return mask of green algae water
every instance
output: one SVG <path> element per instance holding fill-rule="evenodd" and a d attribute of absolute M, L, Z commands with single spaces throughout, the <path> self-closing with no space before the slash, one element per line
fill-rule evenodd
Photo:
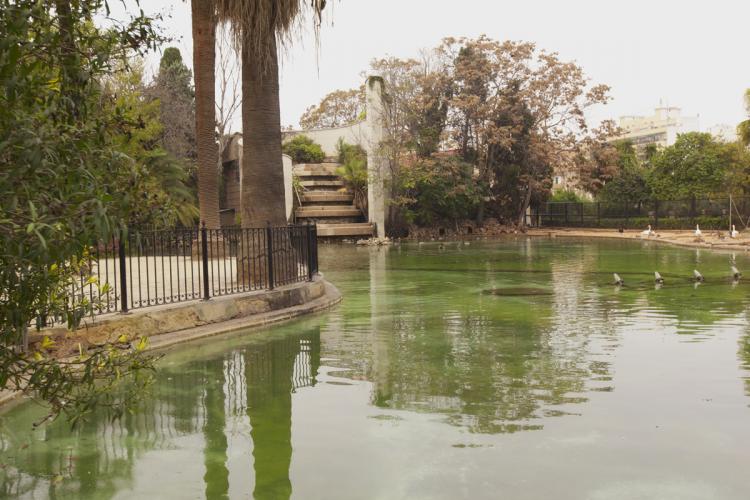
<path fill-rule="evenodd" d="M 747 467 L 750 462 L 750 334 L 747 311 L 750 300 L 750 257 L 669 247 L 650 242 L 522 238 L 479 243 L 366 248 L 322 246 L 321 270 L 344 294 L 344 302 L 329 312 L 264 330 L 213 338 L 167 351 L 148 401 L 139 412 L 113 422 L 101 414 L 74 431 L 62 420 L 33 430 L 32 423 L 44 413 L 35 404 L 25 403 L 0 415 L 0 497 L 136 499 L 248 498 L 269 499 L 748 499 L 750 495 Z M 748 273 L 748 280 L 732 283 L 730 265 Z M 702 272 L 707 282 L 696 285 L 691 279 L 694 268 Z M 626 280 L 623 288 L 612 285 L 613 271 Z M 655 269 L 666 278 L 661 288 L 653 283 Z"/>

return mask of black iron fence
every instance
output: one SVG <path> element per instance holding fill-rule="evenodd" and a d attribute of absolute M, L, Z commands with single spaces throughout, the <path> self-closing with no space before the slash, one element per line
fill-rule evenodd
<path fill-rule="evenodd" d="M 655 229 L 692 229 L 698 224 L 701 228 L 727 230 L 731 224 L 744 228 L 750 221 L 750 198 L 718 197 L 714 198 L 694 198 L 679 200 L 655 200 L 637 203 L 573 202 L 549 202 L 532 209 L 530 222 L 537 227 L 571 227 L 643 229 L 649 224 Z"/>
<path fill-rule="evenodd" d="M 271 290 L 276 287 L 311 280 L 318 271 L 317 228 L 314 224 L 258 228 L 233 227 L 218 229 L 196 228 L 161 230 L 131 230 L 126 237 L 101 241 L 93 245 L 80 264 L 80 278 L 72 286 L 67 300 L 70 311 L 84 311 L 80 304 L 91 304 L 83 314 L 93 315 L 116 312 L 125 313 L 134 309 L 228 295 L 259 290 Z M 68 322 L 68 317 L 40 313 L 35 324 L 37 328 Z"/>

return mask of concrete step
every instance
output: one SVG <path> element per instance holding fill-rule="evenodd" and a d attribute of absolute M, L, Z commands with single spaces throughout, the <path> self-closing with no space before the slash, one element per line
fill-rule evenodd
<path fill-rule="evenodd" d="M 319 179 L 313 180 L 301 180 L 301 185 L 306 188 L 328 188 L 337 189 L 345 187 L 344 182 L 337 178 L 335 179 L 327 179 L 323 180 Z"/>
<path fill-rule="evenodd" d="M 305 191 L 301 197 L 303 203 L 337 203 L 344 202 L 351 203 L 354 197 L 351 193 L 335 191 Z"/>
<path fill-rule="evenodd" d="M 372 236 L 373 232 L 373 225 L 370 223 L 351 223 L 333 224 L 319 223 L 317 226 L 317 235 L 323 237 L 328 237 L 363 236 Z"/>
<path fill-rule="evenodd" d="M 361 215 L 361 211 L 357 208 L 353 206 L 338 206 L 334 205 L 330 206 L 314 205 L 316 206 L 304 206 L 296 210 L 295 214 L 297 218 L 308 218 L 331 217 L 356 217 Z"/>
<path fill-rule="evenodd" d="M 302 178 L 312 176 L 337 176 L 336 171 L 340 164 L 336 163 L 321 163 L 319 164 L 298 164 L 294 166 L 293 171 L 295 175 Z"/>

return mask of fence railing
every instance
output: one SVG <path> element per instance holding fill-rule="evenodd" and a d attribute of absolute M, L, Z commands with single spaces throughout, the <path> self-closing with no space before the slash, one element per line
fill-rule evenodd
<path fill-rule="evenodd" d="M 271 290 L 276 287 L 311 280 L 318 271 L 317 228 L 314 224 L 258 228 L 233 227 L 218 229 L 196 228 L 161 230 L 131 230 L 126 237 L 100 241 L 93 245 L 81 266 L 80 278 L 71 289 L 67 302 L 71 310 L 86 301 L 93 306 L 90 315 L 118 312 L 126 313 L 134 309 L 215 297 L 259 290 Z M 40 312 L 35 326 L 39 328 L 63 322 L 67 319 Z"/>
<path fill-rule="evenodd" d="M 565 227 L 644 228 L 650 223 L 654 229 L 691 229 L 698 223 L 702 228 L 727 230 L 732 223 L 739 228 L 750 223 L 750 197 L 717 197 L 715 198 L 694 198 L 678 200 L 654 200 L 638 203 L 572 202 L 547 202 L 532 210 L 530 222 L 538 227 Z"/>

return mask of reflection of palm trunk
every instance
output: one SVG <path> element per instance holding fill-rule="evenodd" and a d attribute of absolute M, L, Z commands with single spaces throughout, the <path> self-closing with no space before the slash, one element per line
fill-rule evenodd
<path fill-rule="evenodd" d="M 299 351 L 299 340 L 290 339 L 286 341 L 275 342 L 249 353 L 249 358 L 246 363 L 246 376 L 248 392 L 247 410 L 250 421 L 253 446 L 255 477 L 254 498 L 259 499 L 288 499 L 291 495 L 291 485 L 289 474 L 292 453 L 291 438 L 291 428 L 292 380 L 295 357 Z"/>
<path fill-rule="evenodd" d="M 206 499 L 228 498 L 229 474 L 226 464 L 227 458 L 227 440 L 225 432 L 225 397 L 224 390 L 225 374 L 223 365 L 216 373 L 216 379 L 213 379 L 214 374 L 209 370 L 208 376 L 213 378 L 206 381 L 205 390 L 205 418 L 203 430 L 205 441 L 204 455 L 205 469 L 204 481 L 206 486 Z"/>

